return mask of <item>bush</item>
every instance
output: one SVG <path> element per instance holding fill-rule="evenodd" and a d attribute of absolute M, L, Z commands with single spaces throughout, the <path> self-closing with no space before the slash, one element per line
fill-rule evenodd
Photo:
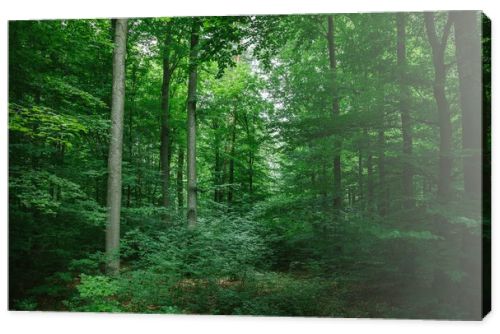
<path fill-rule="evenodd" d="M 257 268 L 265 268 L 269 265 L 265 261 L 266 256 L 269 252 L 265 240 L 265 234 L 259 224 L 245 218 L 234 216 L 223 217 L 201 220 L 195 230 L 190 230 L 183 225 L 170 225 L 165 231 L 150 235 L 136 229 L 129 232 L 125 235 L 122 252 L 125 256 L 125 261 L 129 261 L 131 267 L 139 269 L 147 267 L 153 272 L 162 275 L 170 280 L 178 280 L 182 278 L 201 279 L 219 278 L 244 279 L 247 273 Z"/>
<path fill-rule="evenodd" d="M 110 278 L 110 277 L 97 275 L 93 276 L 82 274 L 80 277 L 80 282 L 76 287 L 78 295 L 66 302 L 66 306 L 71 310 L 76 311 L 99 312 L 117 312 L 122 311 L 121 305 L 116 299 L 116 295 L 119 290 L 116 281 Z"/>
<path fill-rule="evenodd" d="M 172 312 L 205 313 L 209 310 L 215 313 L 230 313 L 242 303 L 230 302 L 239 298 L 233 288 L 228 289 L 220 285 L 243 285 L 255 270 L 268 268 L 268 263 L 264 260 L 269 252 L 266 242 L 266 233 L 259 224 L 249 219 L 235 215 L 220 216 L 201 220 L 195 230 L 190 230 L 183 224 L 173 222 L 169 225 L 164 225 L 163 231 L 133 229 L 125 233 L 121 246 L 122 262 L 122 271 L 121 276 L 113 279 L 95 274 L 95 270 L 102 259 L 98 253 L 71 263 L 72 270 L 79 268 L 84 272 L 77 287 L 79 295 L 66 304 L 72 309 L 86 311 Z"/>

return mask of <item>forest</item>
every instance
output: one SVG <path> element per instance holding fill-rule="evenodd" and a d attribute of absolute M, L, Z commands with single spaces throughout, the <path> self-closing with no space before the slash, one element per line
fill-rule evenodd
<path fill-rule="evenodd" d="M 446 12 L 93 19 L 9 21 L 9 309 L 14 310 L 280 316 L 478 319 L 488 311 L 490 223 L 490 21 L 479 11 Z"/>

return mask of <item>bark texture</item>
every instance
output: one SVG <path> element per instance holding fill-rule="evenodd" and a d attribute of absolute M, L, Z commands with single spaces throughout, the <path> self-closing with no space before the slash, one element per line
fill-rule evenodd
<path fill-rule="evenodd" d="M 187 176 L 188 180 L 187 191 L 188 195 L 187 206 L 187 218 L 189 228 L 193 228 L 196 226 L 197 216 L 197 187 L 196 164 L 196 110 L 197 88 L 197 72 L 199 35 L 200 23 L 198 19 L 194 17 L 192 25 L 190 46 L 189 65 L 188 93 L 187 104 L 188 123 L 187 136 Z"/>
<path fill-rule="evenodd" d="M 122 187 L 122 159 L 123 137 L 123 127 L 125 92 L 125 66 L 126 50 L 127 28 L 127 19 L 117 19 L 115 22 L 115 28 L 113 62 L 113 85 L 112 89 L 111 128 L 111 136 L 109 149 L 108 166 L 108 177 L 107 204 L 108 212 L 106 230 L 106 239 L 107 273 L 111 275 L 115 275 L 119 273 L 120 265 L 119 251 L 120 233 L 120 218 Z"/>

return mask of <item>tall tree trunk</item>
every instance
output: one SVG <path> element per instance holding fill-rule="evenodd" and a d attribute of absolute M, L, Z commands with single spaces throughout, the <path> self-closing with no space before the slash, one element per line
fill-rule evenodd
<path fill-rule="evenodd" d="M 169 114 L 170 89 L 171 75 L 171 67 L 169 55 L 169 49 L 171 37 L 170 31 L 167 31 L 167 35 L 165 39 L 163 54 L 163 80 L 161 92 L 161 133 L 160 156 L 160 160 L 162 183 L 162 207 L 169 208 L 169 192 L 170 170 L 170 141 Z"/>
<path fill-rule="evenodd" d="M 371 153 L 372 152 L 368 152 L 367 161 L 367 201 L 368 212 L 372 212 L 374 197 L 373 175 L 373 157 Z"/>
<path fill-rule="evenodd" d="M 177 179 L 176 181 L 177 191 L 178 211 L 181 211 L 184 205 L 184 200 L 183 202 L 184 197 L 183 192 L 183 180 L 184 158 L 184 150 L 183 148 L 180 144 L 178 150 L 177 172 Z"/>
<path fill-rule="evenodd" d="M 459 77 L 460 99 L 462 114 L 462 139 L 463 159 L 464 187 L 466 195 L 471 198 L 479 198 L 481 194 L 481 140 L 482 136 L 481 115 L 480 111 L 481 109 L 481 40 L 479 32 L 479 18 L 477 12 L 473 11 L 458 11 L 449 13 L 453 19 L 455 35 L 456 53 L 458 71 Z"/>
<path fill-rule="evenodd" d="M 237 118 L 237 114 L 235 109 L 233 115 L 233 120 L 231 136 L 230 149 L 229 173 L 229 183 L 228 194 L 227 199 L 228 205 L 231 205 L 233 201 L 234 193 L 234 173 L 235 151 L 236 129 Z"/>
<path fill-rule="evenodd" d="M 230 154 L 230 148 L 231 150 L 229 143 L 231 142 L 226 140 L 224 146 L 224 153 L 222 161 L 221 172 L 220 184 L 224 186 L 219 190 L 219 201 L 221 202 L 224 200 L 227 188 L 226 182 L 228 173 L 227 170 L 228 161 L 228 157 Z"/>
<path fill-rule="evenodd" d="M 400 97 L 399 106 L 401 117 L 401 125 L 403 141 L 403 161 L 402 180 L 403 208 L 408 209 L 414 207 L 413 172 L 412 159 L 412 148 L 413 144 L 411 118 L 410 116 L 409 101 L 410 96 L 407 81 L 406 37 L 406 13 L 397 13 L 397 60 L 399 79 L 399 83 Z"/>
<path fill-rule="evenodd" d="M 214 169 L 213 175 L 214 199 L 215 202 L 220 202 L 221 200 L 220 196 L 221 190 L 220 191 L 221 183 L 221 158 L 220 149 L 221 141 L 219 133 L 219 125 L 218 120 L 214 119 L 212 123 L 212 128 L 214 132 Z"/>
<path fill-rule="evenodd" d="M 199 39 L 200 22 L 198 18 L 193 18 L 191 34 L 189 64 L 188 94 L 187 103 L 188 124 L 187 135 L 187 173 L 188 181 L 187 190 L 188 196 L 187 219 L 189 228 L 193 228 L 196 226 L 197 216 L 197 187 L 196 164 L 196 110 L 197 88 L 198 47 Z"/>
<path fill-rule="evenodd" d="M 364 133 L 366 140 L 367 145 L 366 146 L 366 153 L 367 175 L 367 191 L 366 200 L 368 212 L 369 214 L 373 213 L 374 192 L 373 177 L 373 156 L 371 146 L 370 137 L 368 131 L 364 128 Z"/>
<path fill-rule="evenodd" d="M 137 87 L 137 63 L 134 63 L 133 66 L 131 76 L 132 74 L 132 82 L 130 104 L 128 116 L 129 116 L 128 123 L 128 157 L 130 165 L 132 166 L 134 165 L 133 156 L 133 128 L 134 114 L 136 93 Z M 126 206 L 129 207 L 131 206 L 131 200 L 132 188 L 130 184 L 127 187 L 127 193 Z"/>
<path fill-rule="evenodd" d="M 446 80 L 446 67 L 444 61 L 444 53 L 448 38 L 451 26 L 451 21 L 449 17 L 445 26 L 441 40 L 438 39 L 436 30 L 434 13 L 428 12 L 424 14 L 426 30 L 432 51 L 432 56 L 435 73 L 434 86 L 434 96 L 437 104 L 440 135 L 439 158 L 438 193 L 438 199 L 441 203 L 445 203 L 450 199 L 451 193 L 452 158 L 451 154 L 452 140 L 452 135 L 451 118 L 449 106 L 446 96 L 445 86 Z"/>
<path fill-rule="evenodd" d="M 249 116 L 244 112 L 244 121 L 249 149 L 247 161 L 248 163 L 247 167 L 248 175 L 248 191 L 251 203 L 253 199 L 253 182 L 254 172 L 253 168 L 254 160 L 254 154 L 253 150 L 254 146 L 254 137 L 253 132 L 250 127 Z M 252 120 L 255 122 L 255 119 Z"/>
<path fill-rule="evenodd" d="M 327 163 L 324 159 L 322 162 L 321 169 L 321 175 L 320 180 L 321 178 L 320 184 L 321 182 L 320 189 L 322 201 L 322 205 L 325 210 L 329 205 L 328 204 L 328 188 L 327 183 L 328 185 L 327 168 Z"/>
<path fill-rule="evenodd" d="M 378 133 L 378 164 L 379 182 L 378 186 L 379 190 L 379 205 L 378 207 L 380 216 L 385 216 L 388 211 L 388 188 L 386 178 L 386 172 L 385 149 L 385 134 L 383 129 L 380 129 Z M 383 128 L 383 122 L 382 125 Z"/>
<path fill-rule="evenodd" d="M 125 64 L 126 50 L 127 28 L 127 19 L 117 19 L 115 25 L 115 29 L 113 61 L 113 81 L 111 119 L 112 120 L 108 164 L 108 178 L 107 201 L 108 215 L 106 229 L 106 241 L 107 273 L 111 275 L 119 274 L 120 265 L 119 252 L 120 230 L 120 218 L 122 187 L 121 173 L 122 169 L 123 127 L 125 92 Z"/>
<path fill-rule="evenodd" d="M 332 86 L 332 118 L 335 119 L 339 116 L 340 112 L 339 105 L 339 98 L 337 86 L 337 79 L 335 45 L 335 40 L 334 29 L 335 31 L 334 19 L 331 14 L 327 19 L 328 30 L 327 35 L 328 44 L 329 62 L 331 74 Z M 341 163 L 341 142 L 337 135 L 334 142 L 333 172 L 333 205 L 334 209 L 340 209 L 342 205 Z"/>
<path fill-rule="evenodd" d="M 219 202 L 220 200 L 219 196 L 220 192 L 220 184 L 221 186 L 220 179 L 220 172 L 221 174 L 220 167 L 220 149 L 217 143 L 216 144 L 215 150 L 214 165 L 214 200 L 215 202 Z"/>
<path fill-rule="evenodd" d="M 254 172 L 253 168 L 254 160 L 253 152 L 251 151 L 250 151 L 248 159 L 248 190 L 251 202 L 253 201 L 254 181 Z"/>
<path fill-rule="evenodd" d="M 361 148 L 359 148 L 358 153 L 358 200 L 361 201 L 362 201 L 364 197 L 363 186 L 364 188 L 363 181 L 363 153 Z"/>

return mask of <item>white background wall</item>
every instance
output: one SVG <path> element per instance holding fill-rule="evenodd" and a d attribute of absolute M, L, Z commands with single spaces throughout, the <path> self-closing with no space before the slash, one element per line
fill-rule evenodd
<path fill-rule="evenodd" d="M 450 322 L 394 320 L 335 319 L 277 318 L 221 316 L 184 316 L 117 314 L 78 314 L 46 312 L 7 312 L 7 244 L 8 212 L 7 179 L 8 175 L 7 115 L 7 20 L 20 19 L 138 17 L 155 16 L 249 14 L 322 13 L 381 11 L 407 11 L 471 9 L 484 10 L 493 22 L 493 111 L 498 105 L 495 87 L 499 77 L 496 68 L 498 49 L 496 38 L 498 34 L 497 23 L 500 19 L 500 1 L 494 0 L 348 0 L 166 0 L 159 1 L 147 0 L 0 0 L 0 106 L 0 222 L 1 226 L 0 233 L 0 333 L 66 333 L 70 334 L 95 332 L 148 334 L 157 332 L 166 333 L 250 333 L 254 334 L 269 333 L 352 333 L 360 332 L 373 334 L 470 333 L 484 332 L 489 333 L 500 333 L 500 311 L 494 307 L 500 307 L 499 273 L 498 266 L 500 254 L 498 229 L 493 225 L 493 312 L 482 322 Z M 498 156 L 500 148 L 500 137 L 496 135 L 500 128 L 500 118 L 493 113 L 493 181 L 499 179 Z M 493 220 L 495 225 L 500 215 L 500 182 L 493 182 Z"/>

